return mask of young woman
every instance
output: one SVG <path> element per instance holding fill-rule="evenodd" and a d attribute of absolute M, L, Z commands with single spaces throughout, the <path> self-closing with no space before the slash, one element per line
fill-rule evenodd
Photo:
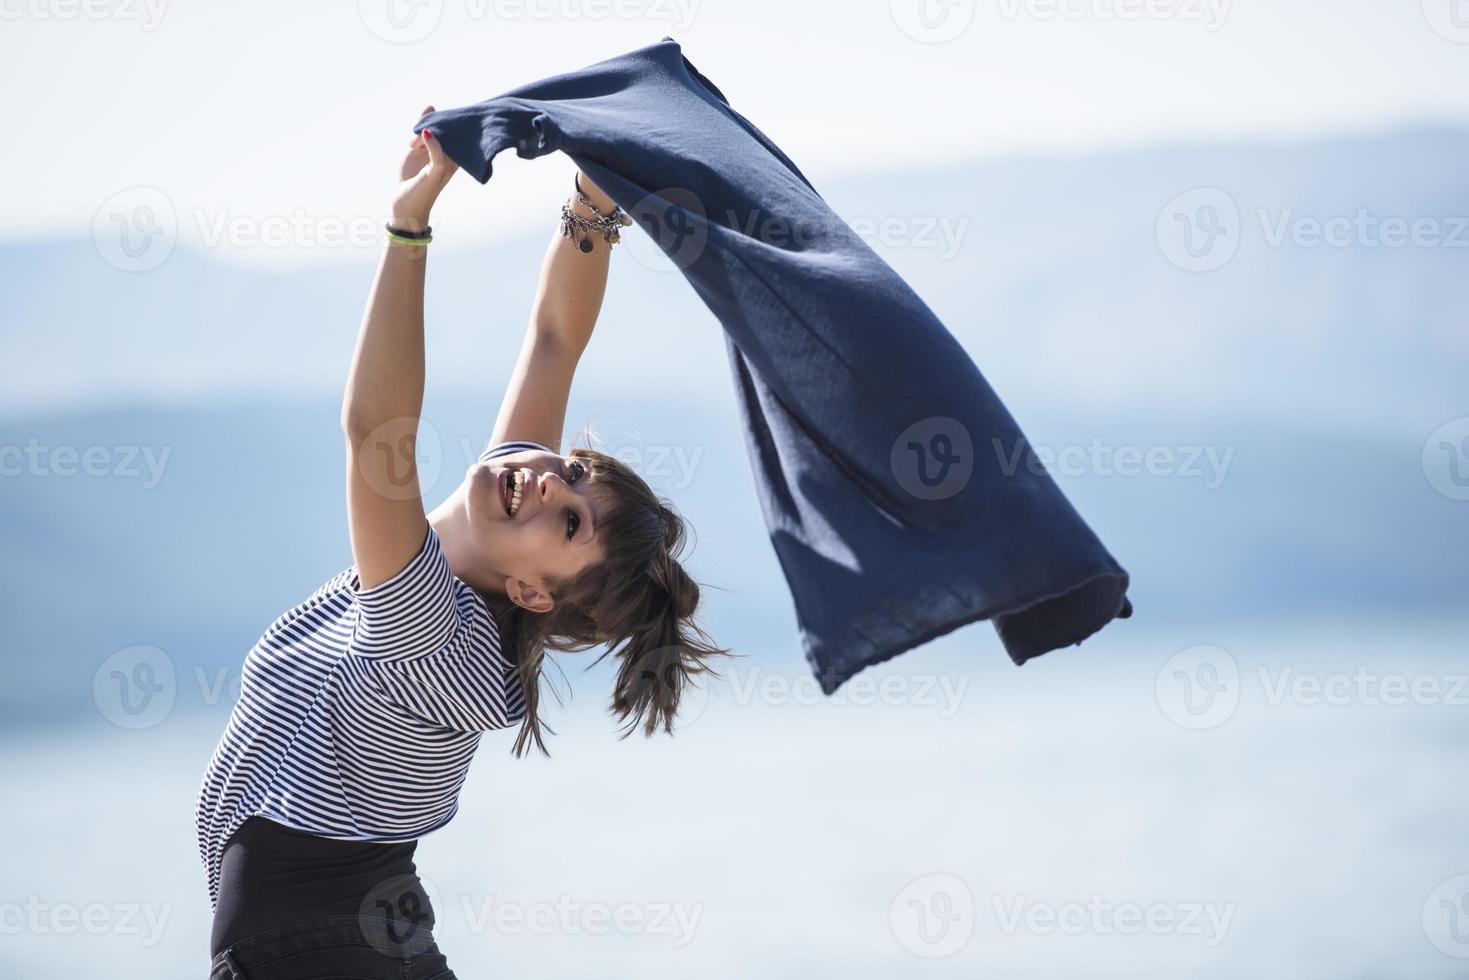
<path fill-rule="evenodd" d="M 723 652 L 693 621 L 700 591 L 677 561 L 686 535 L 684 521 L 629 468 L 589 448 L 557 453 L 573 373 L 600 310 L 620 211 L 582 174 L 546 255 L 531 323 L 488 447 L 447 500 L 426 515 L 419 492 L 413 449 L 424 384 L 423 294 L 431 206 L 456 169 L 428 130 L 413 139 L 403 162 L 388 233 L 351 366 L 342 413 L 347 453 L 347 507 L 354 564 L 273 623 L 245 659 L 240 695 L 202 783 L 195 819 L 214 910 L 212 980 L 336 976 L 441 979 L 453 976 L 432 938 L 433 913 L 412 860 L 417 839 L 452 819 L 470 760 L 483 732 L 520 724 L 513 752 L 544 747 L 538 710 L 538 686 L 545 648 L 575 652 L 606 644 L 619 661 L 610 708 L 627 729 L 670 730 L 684 684 Z"/>

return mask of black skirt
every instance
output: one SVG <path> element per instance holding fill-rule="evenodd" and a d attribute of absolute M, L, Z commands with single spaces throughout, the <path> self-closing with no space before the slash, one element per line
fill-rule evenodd
<path fill-rule="evenodd" d="M 211 931 L 211 980 L 290 980 L 339 975 L 419 980 L 452 980 L 453 975 L 433 939 L 434 912 L 412 859 L 418 842 L 384 843 L 333 840 L 298 831 L 258 816 L 247 819 L 229 839 L 222 856 L 220 888 Z"/>

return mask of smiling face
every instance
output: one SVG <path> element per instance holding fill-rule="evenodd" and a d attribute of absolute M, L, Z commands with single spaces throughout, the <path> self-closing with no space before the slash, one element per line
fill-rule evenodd
<path fill-rule="evenodd" d="M 465 508 L 471 544 L 491 574 L 506 576 L 505 592 L 513 599 L 534 609 L 545 598 L 555 580 L 568 581 L 607 556 L 598 526 L 616 503 L 609 489 L 590 483 L 588 465 L 572 457 L 538 450 L 527 450 L 476 463 L 466 474 Z"/>

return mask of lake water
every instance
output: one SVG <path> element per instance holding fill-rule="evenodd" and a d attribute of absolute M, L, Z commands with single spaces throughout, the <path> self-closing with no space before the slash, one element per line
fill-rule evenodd
<path fill-rule="evenodd" d="M 437 904 L 440 942 L 460 977 L 883 977 L 1463 977 L 1469 967 L 1469 792 L 1462 774 L 1469 738 L 1464 622 L 1345 624 L 1341 622 L 1145 632 L 1118 623 L 1081 649 L 1055 653 L 1016 670 L 1004 659 L 987 627 L 963 631 L 873 671 L 832 700 L 821 699 L 795 656 L 740 663 L 693 705 L 692 720 L 678 739 L 616 741 L 602 714 L 605 676 L 567 669 L 577 695 L 561 714 L 551 760 L 510 758 L 508 732 L 486 736 L 455 821 L 420 844 L 418 862 Z M 0 974 L 19 977 L 203 977 L 210 913 L 192 830 L 193 793 L 228 709 L 227 695 L 211 708 L 182 710 L 143 730 L 126 730 L 97 717 L 8 731 L 1 751 L 11 787 L 0 820 L 6 841 Z"/>

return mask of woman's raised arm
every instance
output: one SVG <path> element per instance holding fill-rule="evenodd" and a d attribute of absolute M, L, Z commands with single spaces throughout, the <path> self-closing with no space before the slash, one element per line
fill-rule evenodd
<path fill-rule="evenodd" d="M 591 251 L 580 250 L 581 234 L 565 238 L 558 227 L 546 251 L 528 330 L 491 435 L 491 444 L 512 440 L 534 441 L 559 452 L 562 432 L 574 371 L 592 335 L 603 302 L 608 274 L 611 247 L 595 234 L 590 236 Z M 584 174 L 577 174 L 577 184 L 601 214 L 611 214 L 614 202 Z M 590 219 L 595 215 L 570 192 L 567 203 L 577 214 Z"/>
<path fill-rule="evenodd" d="M 415 442 L 424 389 L 423 301 L 427 246 L 387 241 L 371 289 L 345 391 L 341 419 L 347 450 L 347 501 L 351 543 L 362 590 L 385 581 L 404 568 L 422 549 L 428 527 L 422 504 L 415 459 Z M 393 227 L 416 232 L 428 228 L 431 207 L 456 168 L 427 130 L 413 138 L 402 164 L 391 213 Z"/>

